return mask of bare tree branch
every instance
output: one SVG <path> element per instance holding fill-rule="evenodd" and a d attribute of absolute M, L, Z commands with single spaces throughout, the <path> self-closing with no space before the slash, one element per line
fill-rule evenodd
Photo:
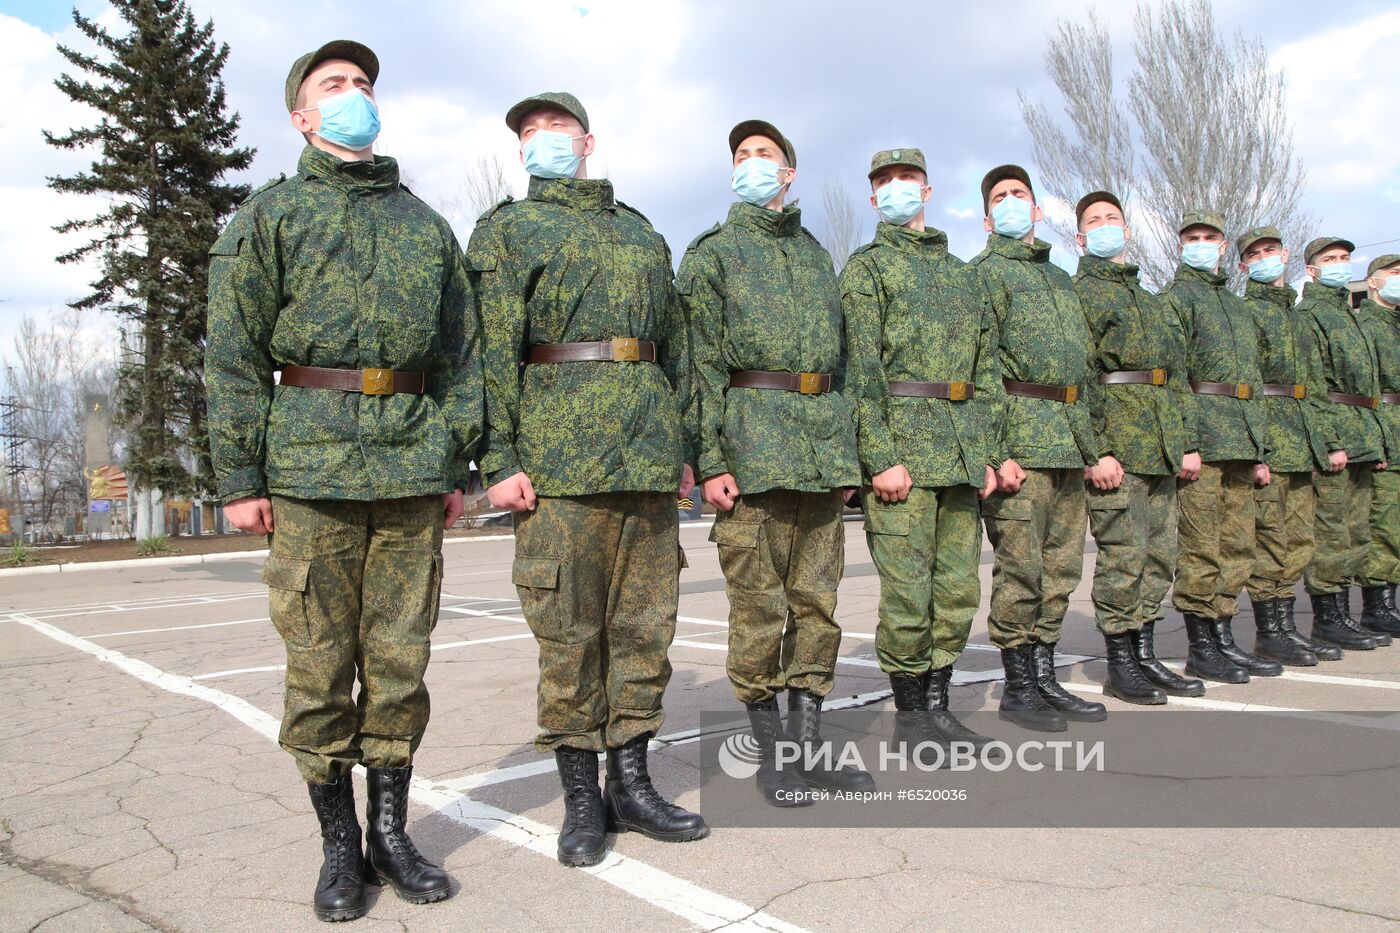
<path fill-rule="evenodd" d="M 866 241 L 862 228 L 862 220 L 866 212 L 862 211 L 862 201 L 839 179 L 829 177 L 823 181 L 821 191 L 822 215 L 818 225 L 818 239 L 831 255 L 836 271 L 840 272 L 852 252 Z"/>

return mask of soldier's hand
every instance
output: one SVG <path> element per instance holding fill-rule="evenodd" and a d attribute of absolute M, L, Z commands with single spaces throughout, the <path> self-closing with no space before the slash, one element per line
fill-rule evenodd
<path fill-rule="evenodd" d="M 997 473 L 989 464 L 985 469 L 984 482 L 978 494 L 979 499 L 985 500 L 997 489 Z"/>
<path fill-rule="evenodd" d="M 1373 469 L 1376 470 L 1384 470 L 1388 468 L 1388 461 L 1379 461 L 1374 464 Z"/>
<path fill-rule="evenodd" d="M 694 471 L 692 467 L 688 464 L 684 464 L 683 467 L 682 477 L 678 489 L 678 498 L 685 498 L 692 492 L 696 485 Z"/>
<path fill-rule="evenodd" d="M 224 508 L 224 516 L 242 531 L 251 534 L 263 535 L 272 534 L 274 530 L 273 511 L 270 499 L 265 497 L 247 497 L 230 502 Z"/>
<path fill-rule="evenodd" d="M 1195 481 L 1199 478 L 1202 467 L 1202 463 L 1199 451 L 1187 452 L 1183 457 L 1183 463 L 1182 468 L 1177 475 L 1180 479 L 1187 481 Z"/>
<path fill-rule="evenodd" d="M 1119 461 L 1110 454 L 1100 458 L 1097 464 L 1086 469 L 1086 477 L 1096 489 L 1107 491 L 1117 489 L 1121 484 L 1123 477 L 1123 470 Z"/>
<path fill-rule="evenodd" d="M 881 501 L 891 503 L 903 501 L 907 498 L 912 486 L 912 478 L 903 464 L 898 464 L 875 475 L 872 479 L 872 487 L 875 494 Z"/>
<path fill-rule="evenodd" d="M 1015 460 L 1004 460 L 1002 465 L 997 471 L 998 491 L 1009 494 L 1013 494 L 1019 490 L 1025 478 L 1025 472 Z"/>
<path fill-rule="evenodd" d="M 704 480 L 702 485 L 705 501 L 717 509 L 724 511 L 732 511 L 740 493 L 734 478 L 731 473 L 722 473 Z"/>
<path fill-rule="evenodd" d="M 1271 482 L 1271 474 L 1267 464 L 1256 464 L 1254 473 L 1255 484 L 1259 486 L 1268 486 Z"/>
<path fill-rule="evenodd" d="M 462 515 L 464 511 L 464 493 L 460 490 L 455 489 L 451 493 L 443 494 L 444 516 L 444 530 L 450 529 Z"/>
<path fill-rule="evenodd" d="M 1328 472 L 1334 473 L 1338 472 L 1346 467 L 1348 462 L 1348 457 L 1345 450 L 1339 450 L 1329 453 L 1329 468 Z"/>
<path fill-rule="evenodd" d="M 490 487 L 488 491 L 488 499 L 494 507 L 516 512 L 533 510 L 536 506 L 537 500 L 531 481 L 524 472 L 519 472 Z"/>

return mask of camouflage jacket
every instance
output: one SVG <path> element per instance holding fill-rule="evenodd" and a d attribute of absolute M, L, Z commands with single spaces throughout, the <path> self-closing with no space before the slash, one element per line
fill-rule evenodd
<path fill-rule="evenodd" d="M 486 338 L 485 360 L 488 433 L 483 469 L 492 484 L 523 470 L 540 496 L 565 496 L 624 491 L 675 491 L 680 481 L 686 431 L 681 420 L 689 399 L 691 366 L 688 333 L 674 290 L 670 253 L 664 240 L 641 214 L 616 200 L 608 180 L 530 178 L 527 200 L 506 200 L 479 218 L 467 248 L 467 263 L 477 281 Z M 532 345 L 608 340 L 633 337 L 658 344 L 658 362 L 591 361 L 524 365 Z"/>
<path fill-rule="evenodd" d="M 1187 451 L 1198 450 L 1204 462 L 1243 460 L 1256 463 L 1266 462 L 1266 417 L 1257 396 L 1261 384 L 1254 322 L 1242 299 L 1226 289 L 1227 276 L 1200 271 L 1182 263 L 1162 296 L 1176 315 L 1187 341 L 1187 374 L 1189 380 L 1250 385 L 1255 395 L 1248 400 L 1227 396 L 1193 393 L 1186 401 L 1183 411 Z"/>
<path fill-rule="evenodd" d="M 1095 463 L 1106 450 L 1095 436 L 1087 396 L 1091 372 L 1089 329 L 1069 274 L 1050 262 L 1050 245 L 1038 239 L 1033 244 L 992 233 L 985 249 L 968 263 L 981 277 L 997 322 L 1002 377 L 1016 381 L 1078 388 L 1078 400 L 1072 404 L 1008 394 L 999 458 L 1016 460 L 1022 467 L 1044 469 L 1081 467 Z"/>
<path fill-rule="evenodd" d="M 1311 351 L 1312 332 L 1304 317 L 1295 311 L 1296 292 L 1290 287 L 1250 281 L 1246 287 L 1245 302 L 1252 315 L 1256 329 L 1259 363 L 1262 382 L 1271 384 L 1304 385 L 1306 394 L 1303 399 L 1279 396 L 1265 396 L 1260 399 L 1267 419 L 1266 442 L 1270 469 L 1279 472 L 1306 472 L 1329 469 L 1328 452 L 1341 449 L 1332 418 L 1332 404 L 1327 400 L 1325 387 Z"/>
<path fill-rule="evenodd" d="M 1096 435 L 1128 472 L 1144 475 L 1171 475 L 1181 470 L 1186 438 L 1181 412 L 1189 400 L 1190 389 L 1186 374 L 1186 342 L 1179 322 L 1160 298 L 1141 287 L 1138 281 L 1139 266 L 1088 255 L 1082 256 L 1073 281 L 1089 325 L 1094 350 L 1093 363 L 1094 377 L 1089 384 L 1088 401 Z M 1096 377 L 1102 373 L 1159 369 L 1167 370 L 1166 386 L 1131 384 L 1100 385 Z"/>
<path fill-rule="evenodd" d="M 482 434 L 483 414 L 479 324 L 458 245 L 447 221 L 400 186 L 397 162 L 380 156 L 371 163 L 348 162 L 309 146 L 301 153 L 296 176 L 265 185 L 240 208 L 210 251 L 209 324 L 206 363 L 211 452 L 222 500 L 270 494 L 310 499 L 377 500 L 440 493 L 466 485 Z M 335 390 L 274 385 L 273 372 L 288 364 L 351 369 L 384 368 L 426 373 L 426 393 L 377 396 Z"/>
<path fill-rule="evenodd" d="M 1347 287 L 1331 288 L 1316 282 L 1307 282 L 1297 311 L 1309 321 L 1314 342 L 1313 363 L 1321 372 L 1326 391 L 1376 397 L 1382 392 L 1376 348 L 1362 326 L 1359 314 L 1350 307 Z M 1329 402 L 1337 434 L 1350 462 L 1368 462 L 1383 459 L 1385 455 L 1384 433 L 1378 412 L 1367 408 Z"/>
<path fill-rule="evenodd" d="M 1359 318 L 1377 353 L 1381 391 L 1386 394 L 1400 394 L 1400 310 L 1386 307 L 1368 297 L 1362 301 L 1359 311 Z M 1387 471 L 1400 471 L 1400 405 L 1382 402 L 1379 410 L 1381 422 L 1385 432 Z"/>
<path fill-rule="evenodd" d="M 842 302 L 850 341 L 847 392 L 856 405 L 859 455 L 867 477 L 903 463 L 917 486 L 981 485 L 986 465 L 994 461 L 1004 404 L 994 319 L 978 276 L 948 250 L 946 234 L 932 229 L 921 232 L 888 223 L 879 223 L 874 240 L 853 253 L 840 276 Z M 889 395 L 889 380 L 937 382 L 963 381 L 974 385 L 974 394 L 968 401 Z"/>
<path fill-rule="evenodd" d="M 742 494 L 775 489 L 806 491 L 858 486 L 860 479 L 852 408 L 845 396 L 846 345 L 839 289 L 830 256 L 800 223 L 800 210 L 790 207 L 780 213 L 736 201 L 725 222 L 704 232 L 689 245 L 678 272 L 678 285 L 689 314 L 695 354 L 699 479 L 731 472 Z M 727 388 L 730 373 L 739 370 L 832 374 L 832 391 L 816 394 L 752 388 Z"/>

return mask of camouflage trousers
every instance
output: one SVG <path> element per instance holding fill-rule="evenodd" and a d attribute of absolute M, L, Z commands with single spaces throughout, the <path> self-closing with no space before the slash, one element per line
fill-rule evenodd
<path fill-rule="evenodd" d="M 1312 478 L 1315 495 L 1315 552 L 1305 574 L 1307 592 L 1315 594 L 1333 593 L 1363 580 L 1370 541 L 1370 521 L 1374 463 L 1349 464 L 1337 473 L 1319 473 Z"/>
<path fill-rule="evenodd" d="M 869 488 L 862 491 L 867 542 L 880 579 L 879 617 L 875 648 L 882 671 L 903 672 L 916 675 L 953 664 L 963 652 L 980 598 L 979 566 L 981 546 L 981 527 L 975 488 L 963 485 L 939 488 L 912 488 L 906 501 L 890 504 L 881 502 Z"/>
<path fill-rule="evenodd" d="M 1359 584 L 1368 587 L 1382 586 L 1393 583 L 1400 583 L 1400 472 L 1385 470 L 1373 473 L 1372 502 L 1370 512 L 1370 539 L 1363 578 Z"/>
<path fill-rule="evenodd" d="M 1311 472 L 1273 473 L 1270 485 L 1255 488 L 1256 517 L 1255 522 L 1255 559 L 1247 587 L 1251 600 L 1262 601 L 1291 598 L 1314 554 L 1314 492 Z"/>
<path fill-rule="evenodd" d="M 1082 469 L 1026 469 L 1025 481 L 1018 492 L 1010 495 L 995 493 L 982 503 L 982 514 L 995 552 L 991 604 L 988 626 L 993 644 L 1007 649 L 1031 642 L 1057 643 L 1071 595 L 1081 579 L 1087 515 Z"/>
<path fill-rule="evenodd" d="M 443 503 L 439 495 L 372 502 L 271 498 L 275 528 L 261 578 L 269 586 L 271 618 L 286 645 L 287 665 L 280 745 L 294 756 L 303 779 L 312 784 L 332 781 L 358 763 L 375 768 L 409 767 L 429 719 L 429 696 L 423 680 L 429 657 L 429 636 L 436 623 L 442 572 Z"/>
<path fill-rule="evenodd" d="M 1108 636 L 1140 630 L 1145 623 L 1161 619 L 1161 604 L 1171 585 L 1176 559 L 1177 522 L 1175 477 L 1171 475 L 1144 475 L 1125 472 L 1121 485 L 1115 490 L 1099 490 L 1085 484 L 1090 530 L 1098 548 L 1091 594 L 1099 630 Z"/>
<path fill-rule="evenodd" d="M 537 751 L 548 752 L 562 746 L 598 751 L 619 747 L 640 735 L 657 733 L 663 723 L 662 698 L 672 672 L 667 654 L 675 632 L 682 555 L 678 540 L 678 516 L 675 493 L 619 492 L 570 497 L 540 497 L 535 510 L 515 515 L 516 547 L 512 578 L 521 599 L 523 613 L 539 646 Z"/>
<path fill-rule="evenodd" d="M 1178 485 L 1179 547 L 1173 602 L 1178 611 L 1208 618 L 1232 618 L 1238 611 L 1238 597 L 1254 567 L 1255 533 L 1254 462 L 1232 460 L 1204 463 L 1198 480 Z"/>
<path fill-rule="evenodd" d="M 842 493 L 772 490 L 740 497 L 732 512 L 718 512 L 710 539 L 716 543 L 730 605 L 727 672 L 736 695 L 741 702 L 761 702 L 786 688 L 801 689 L 822 697 L 832 690 L 841 632 L 834 618 L 838 587 L 844 567 L 844 538 Z"/>

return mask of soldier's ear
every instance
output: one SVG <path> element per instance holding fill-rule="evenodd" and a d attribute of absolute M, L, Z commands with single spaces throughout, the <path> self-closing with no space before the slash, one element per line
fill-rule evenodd
<path fill-rule="evenodd" d="M 596 143 L 593 134 L 589 133 L 584 136 L 581 158 L 586 158 L 592 154 L 595 148 Z"/>
<path fill-rule="evenodd" d="M 1033 203 L 1032 216 L 1032 223 L 1040 223 L 1043 219 L 1043 212 L 1038 203 Z"/>

